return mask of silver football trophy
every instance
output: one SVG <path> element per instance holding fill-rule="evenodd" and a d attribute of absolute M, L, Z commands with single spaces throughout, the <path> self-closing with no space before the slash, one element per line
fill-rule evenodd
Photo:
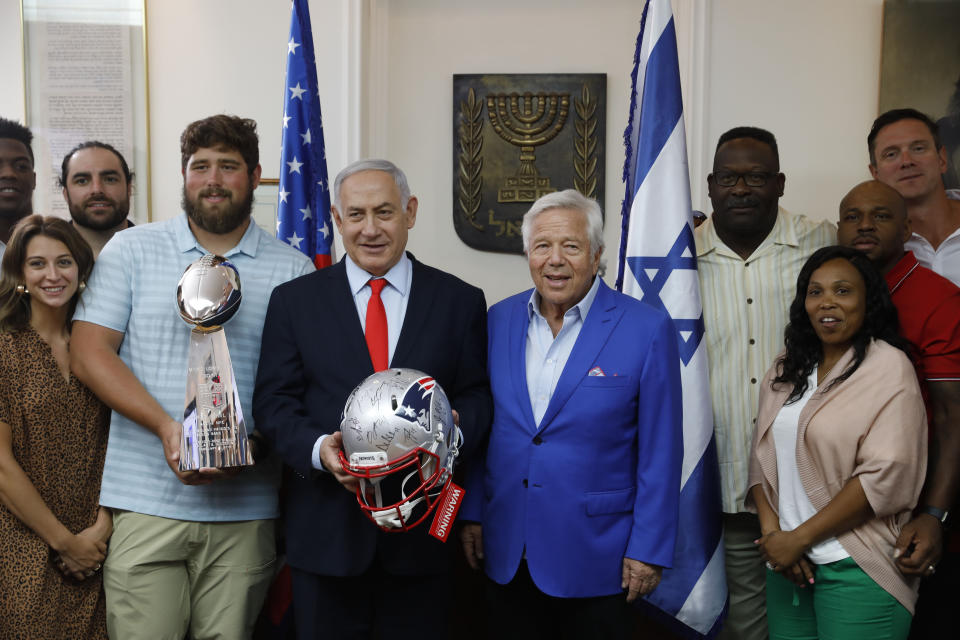
<path fill-rule="evenodd" d="M 208 253 L 188 266 L 178 283 L 177 299 L 180 316 L 193 327 L 190 338 L 186 392 L 180 453 L 180 471 L 204 468 L 220 468 L 253 465 L 253 458 L 248 446 L 247 434 L 223 325 L 237 312 L 241 302 L 241 285 L 236 267 L 223 257 Z"/>

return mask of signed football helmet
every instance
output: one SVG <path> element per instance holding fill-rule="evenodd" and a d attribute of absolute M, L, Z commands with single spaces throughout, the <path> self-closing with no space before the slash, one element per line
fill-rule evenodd
<path fill-rule="evenodd" d="M 372 374 L 356 387 L 346 401 L 340 428 L 343 440 L 340 461 L 344 471 L 360 480 L 356 497 L 365 514 L 379 526 L 388 531 L 407 530 L 421 523 L 434 509 L 450 482 L 455 459 L 462 441 L 462 434 L 454 423 L 450 404 L 441 386 L 427 374 L 411 369 L 389 369 Z"/>

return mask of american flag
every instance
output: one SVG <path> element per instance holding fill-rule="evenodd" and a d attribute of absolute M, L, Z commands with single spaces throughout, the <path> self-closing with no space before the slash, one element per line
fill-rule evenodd
<path fill-rule="evenodd" d="M 702 311 L 696 265 L 685 136 L 675 30 L 670 0 L 648 0 L 643 13 L 635 56 L 629 122 L 625 135 L 627 149 L 624 173 L 626 192 L 622 215 L 621 245 L 617 286 L 621 291 L 669 313 L 675 326 L 682 365 L 684 454 L 681 481 L 679 526 L 673 567 L 664 571 L 660 585 L 645 599 L 683 637 L 714 637 L 719 629 L 727 602 L 717 457 L 714 440 Z"/>
<path fill-rule="evenodd" d="M 277 237 L 310 257 L 318 269 L 330 265 L 333 257 L 333 228 L 330 210 L 331 206 L 312 32 L 307 0 L 293 0 L 287 58 L 277 222 Z"/>
<path fill-rule="evenodd" d="M 329 266 L 333 259 L 333 232 L 330 197 L 312 31 L 307 0 L 294 0 L 291 4 L 291 23 L 287 51 L 282 140 L 277 217 L 277 238 L 289 244 L 312 259 L 317 269 Z M 293 635 L 292 582 L 290 567 L 284 563 L 271 586 L 257 628 L 257 637 L 281 640 Z"/>

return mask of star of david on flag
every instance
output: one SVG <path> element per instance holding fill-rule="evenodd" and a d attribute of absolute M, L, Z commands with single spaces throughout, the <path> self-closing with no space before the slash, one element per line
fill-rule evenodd
<path fill-rule="evenodd" d="M 318 269 L 330 265 L 333 259 L 333 227 L 330 209 L 331 202 L 327 173 L 323 131 L 311 26 L 307 0 L 293 0 L 289 40 L 286 44 L 287 56 L 277 221 L 277 237 L 310 257 Z"/>
<path fill-rule="evenodd" d="M 672 567 L 664 570 L 660 585 L 640 605 L 684 637 L 697 638 L 716 636 L 727 606 L 718 469 L 709 392 L 703 318 L 698 281 L 675 30 L 670 0 L 648 0 L 643 11 L 634 62 L 629 122 L 625 135 L 626 153 L 624 176 L 626 191 L 623 208 L 617 289 L 670 314 L 675 326 L 682 365 L 684 457 L 681 476 L 680 509 L 677 540 Z"/>

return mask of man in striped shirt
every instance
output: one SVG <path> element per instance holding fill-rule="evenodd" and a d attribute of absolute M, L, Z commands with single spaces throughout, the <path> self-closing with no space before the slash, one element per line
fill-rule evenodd
<path fill-rule="evenodd" d="M 761 534 L 758 519 L 744 508 L 751 440 L 756 418 L 759 383 L 783 346 L 783 333 L 800 268 L 812 252 L 835 241 L 835 228 L 828 222 L 814 222 L 781 209 L 777 202 L 784 192 L 785 176 L 780 171 L 777 143 L 771 132 L 753 127 L 739 127 L 722 134 L 717 145 L 712 173 L 708 177 L 708 190 L 714 213 L 695 231 L 696 245 L 710 372 L 710 382 L 723 502 L 727 576 L 731 609 L 720 637 L 753 640 L 767 638 L 764 564 L 754 542 Z"/>

